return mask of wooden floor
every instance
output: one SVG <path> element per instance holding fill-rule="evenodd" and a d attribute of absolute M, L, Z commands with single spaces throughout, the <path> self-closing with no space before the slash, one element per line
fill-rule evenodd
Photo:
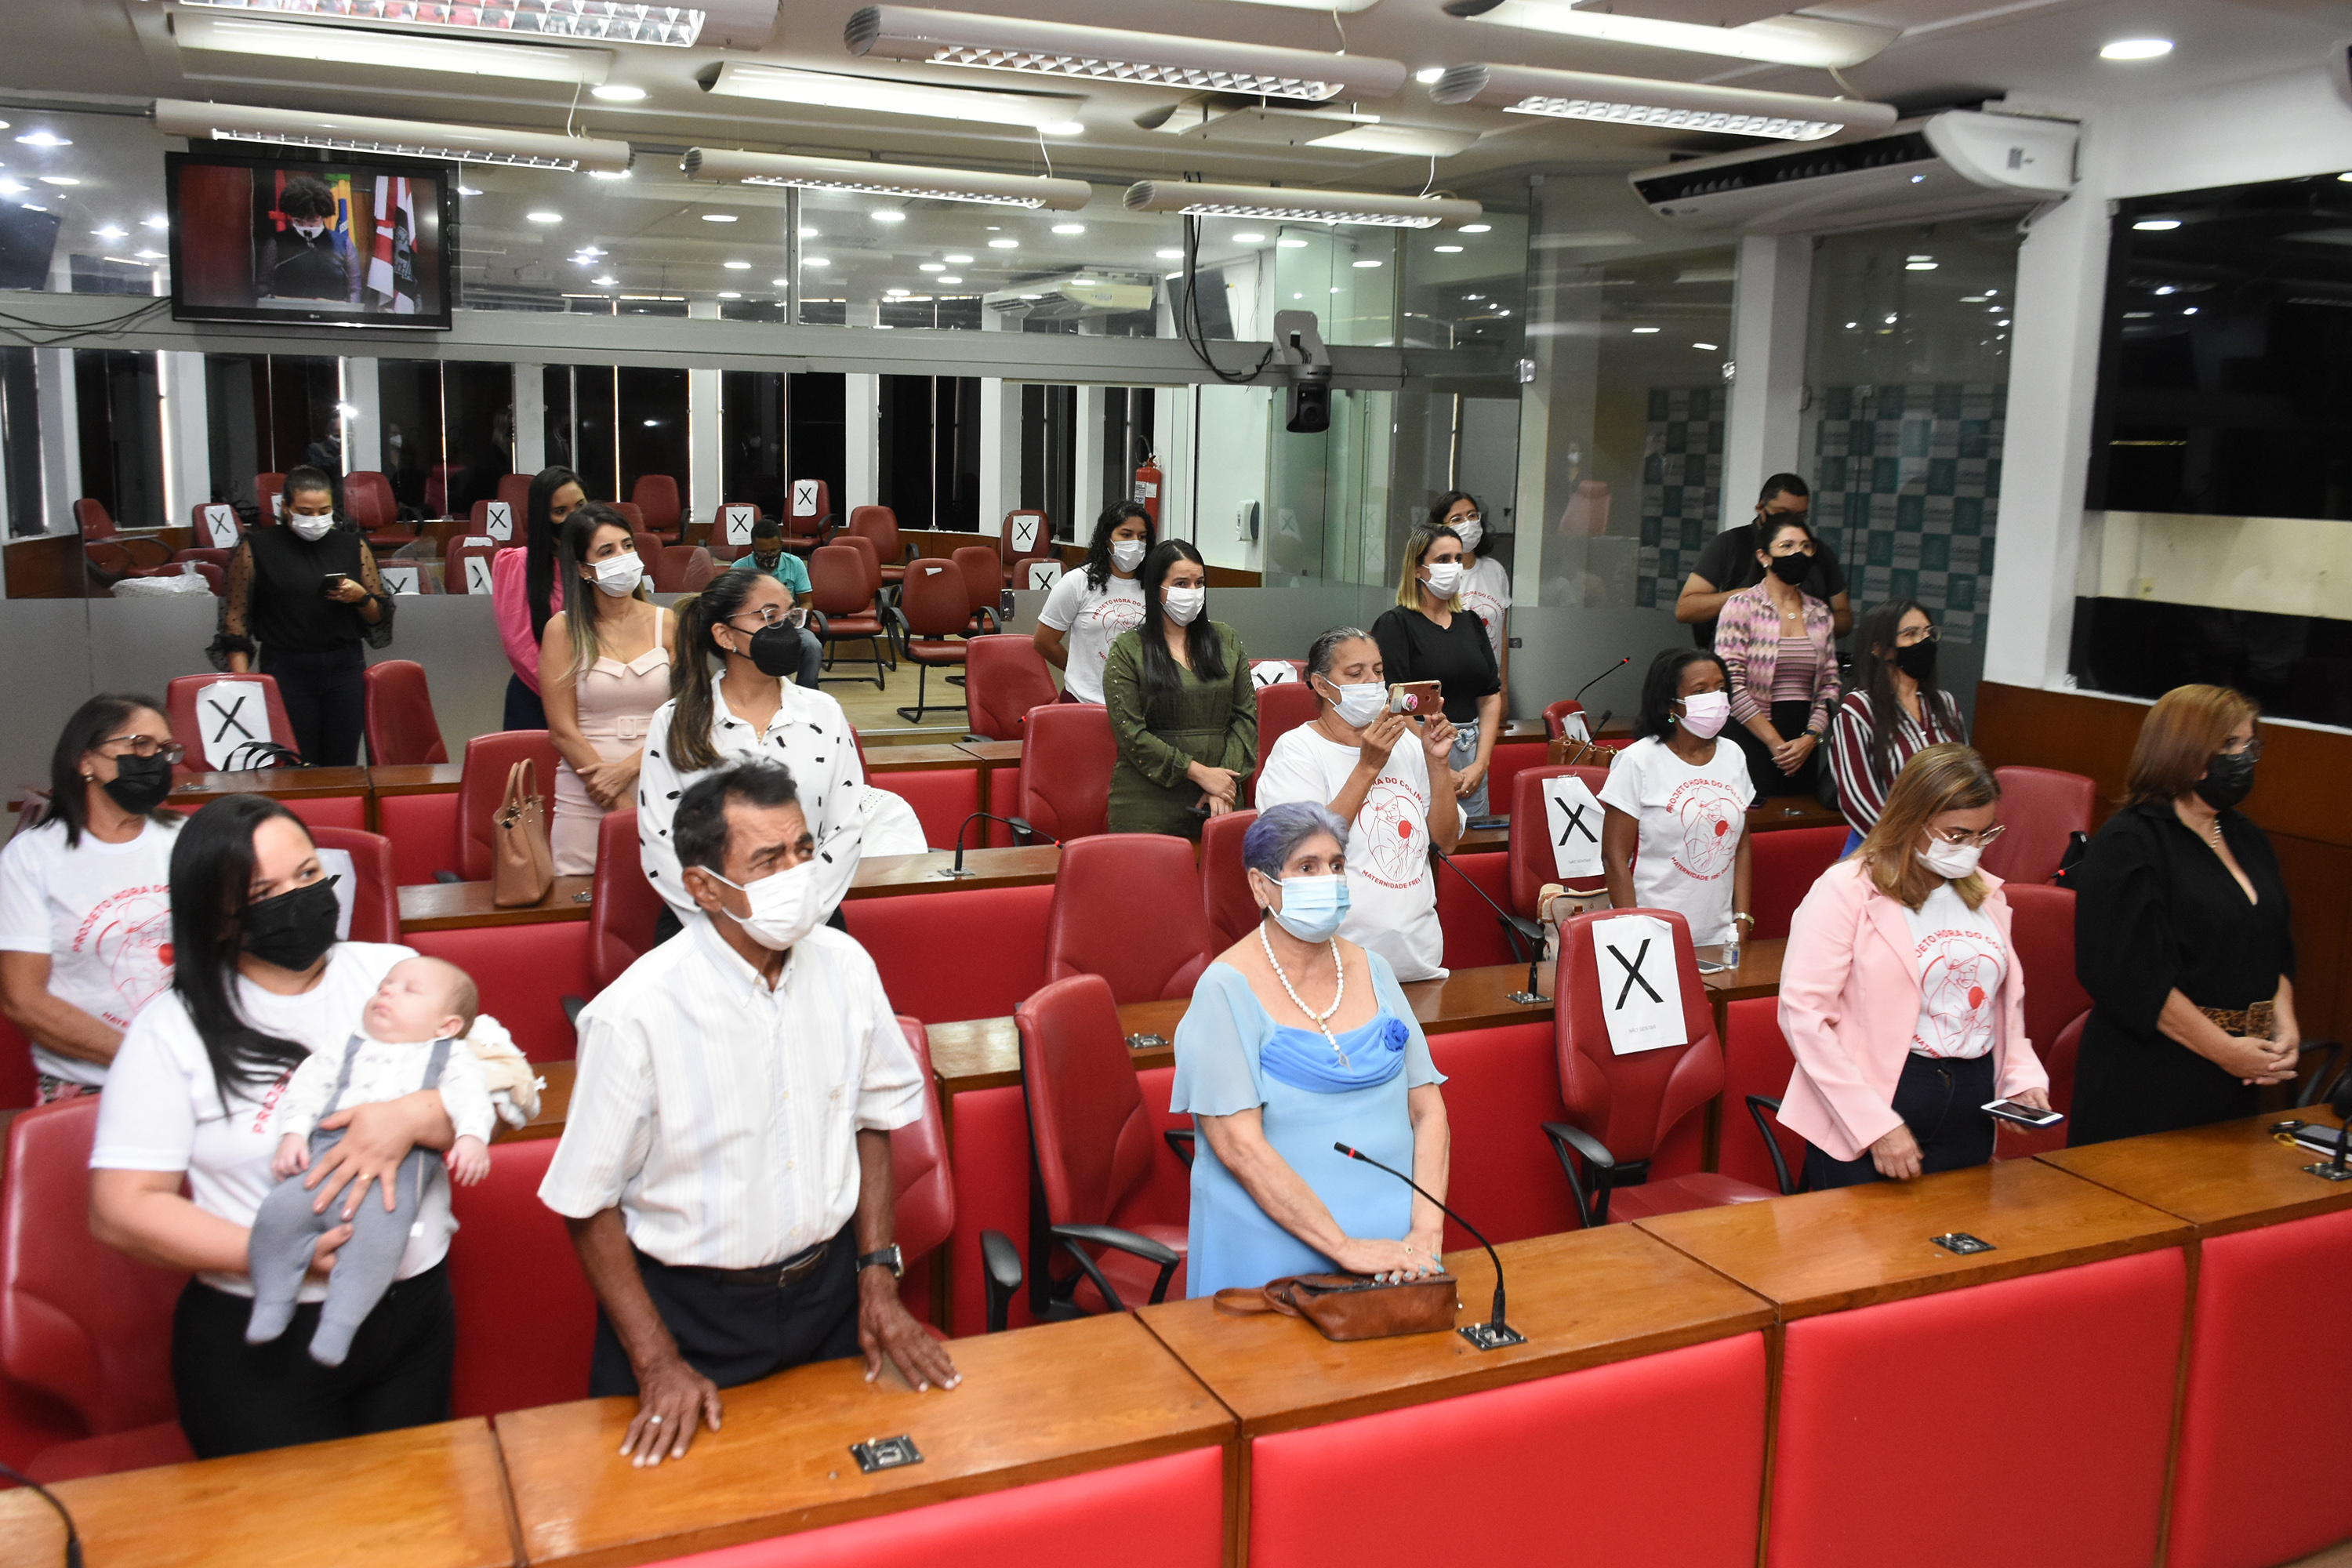
<path fill-rule="evenodd" d="M 913 743 L 939 743 L 958 742 L 966 735 L 963 688 L 947 683 L 945 677 L 957 671 L 935 668 L 929 672 L 922 726 L 913 726 L 896 710 L 902 705 L 911 708 L 916 700 L 919 670 L 903 658 L 896 671 L 886 671 L 887 690 L 876 689 L 871 664 L 856 662 L 866 647 L 860 642 L 840 644 L 833 668 L 825 672 L 821 689 L 836 699 L 867 746 L 897 741 Z"/>

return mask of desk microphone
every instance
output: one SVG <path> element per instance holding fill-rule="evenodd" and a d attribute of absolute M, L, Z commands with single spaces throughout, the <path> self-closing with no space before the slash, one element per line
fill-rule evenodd
<path fill-rule="evenodd" d="M 1523 1334 L 1508 1326 L 1506 1321 L 1504 1276 L 1499 1258 L 1491 1244 L 1468 1222 L 1403 1173 L 1343 1142 L 1335 1142 L 1334 1148 L 1346 1157 L 1365 1163 L 1398 1178 L 1466 1229 L 1487 1252 L 1495 1268 L 1496 1279 L 1490 1321 L 1460 1327 L 1457 1331 L 1482 1352 L 1527 1342 Z"/>
<path fill-rule="evenodd" d="M 1025 837 L 1043 838 L 1057 847 L 1061 840 L 1050 835 L 1044 834 L 1026 820 L 1019 817 L 1004 816 L 982 811 L 977 811 L 970 815 L 960 826 L 956 838 L 955 858 L 952 867 L 937 874 L 949 878 L 959 878 L 978 875 L 978 870 L 966 868 L 963 864 L 965 831 L 972 821 L 983 818 L 1008 826 Z"/>
<path fill-rule="evenodd" d="M 1523 1005 L 1549 1005 L 1552 999 L 1540 994 L 1538 971 L 1542 955 L 1543 935 L 1542 924 L 1506 911 L 1432 839 L 1429 849 L 1461 876 L 1466 884 L 1496 913 L 1516 950 L 1524 944 L 1529 948 L 1529 969 L 1525 991 L 1507 994 L 1506 1000 Z"/>
<path fill-rule="evenodd" d="M 1575 765 L 1598 744 L 1598 736 L 1601 731 L 1613 715 L 1613 710 L 1604 710 L 1599 723 L 1590 727 L 1585 742 L 1567 765 Z"/>
<path fill-rule="evenodd" d="M 2347 1146 L 2352 1146 L 2352 1068 L 2347 1068 L 2339 1078 L 2328 1101 L 2329 1107 L 2338 1117 L 2340 1124 L 2336 1141 L 2336 1151 L 2333 1160 L 2319 1162 L 2302 1168 L 2306 1172 L 2332 1182 L 2352 1181 L 2352 1170 L 2346 1165 Z"/>
<path fill-rule="evenodd" d="M 1630 662 L 1630 656 L 1625 656 L 1579 688 L 1571 696 L 1570 700 L 1579 700 L 1586 690 L 1601 679 L 1606 678 Z"/>

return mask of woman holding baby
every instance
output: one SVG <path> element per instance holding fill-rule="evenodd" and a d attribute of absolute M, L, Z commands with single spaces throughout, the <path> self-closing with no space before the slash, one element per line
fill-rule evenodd
<path fill-rule="evenodd" d="M 447 1184 L 411 1152 L 445 1151 L 460 1179 L 478 1179 L 487 1131 L 479 1069 L 467 1050 L 395 1043 L 401 1037 L 470 1025 L 470 982 L 401 946 L 337 941 L 338 898 L 301 822 L 282 805 L 256 795 L 229 795 L 203 807 L 180 832 L 169 864 L 175 967 L 172 987 L 134 1019 L 112 1068 L 92 1152 L 91 1228 L 99 1239 L 153 1264 L 195 1271 L 175 1310 L 173 1363 L 181 1422 L 197 1456 L 210 1458 L 447 1419 L 456 1321 L 444 1262 L 451 1230 Z M 260 1343 L 252 1258 L 268 1257 L 253 1228 L 283 1171 L 306 1186 L 318 1215 L 289 1324 Z M 371 1285 L 355 1261 L 395 1218 L 404 1235 L 383 1258 L 383 1288 L 350 1328 L 345 1352 L 329 1365 L 320 1332 L 331 1278 L 346 1305 Z M 290 1145 L 281 1107 L 320 1075 L 295 1073 L 315 1053 L 334 1055 L 334 1083 L 299 1097 L 322 1134 Z M 362 1224 L 352 1275 L 334 1275 L 363 1202 L 385 1212 Z M 430 1055 L 446 1058 L 436 1088 L 401 1075 Z"/>

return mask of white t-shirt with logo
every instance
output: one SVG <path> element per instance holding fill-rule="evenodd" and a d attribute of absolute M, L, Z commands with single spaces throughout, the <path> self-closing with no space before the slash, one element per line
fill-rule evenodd
<path fill-rule="evenodd" d="M 1937 1058 L 1976 1058 L 1992 1050 L 1998 997 L 2010 957 L 1996 923 L 1980 910 L 1971 911 L 1948 881 L 1940 883 L 1917 910 L 1904 910 L 1921 984 L 1922 1006 L 1909 1047 L 1913 1053 Z"/>
<path fill-rule="evenodd" d="M 1692 767 L 1654 736 L 1633 742 L 1615 757 L 1599 797 L 1602 803 L 1634 817 L 1639 825 L 1639 847 L 1633 871 L 1633 892 L 1641 906 L 1673 910 L 1685 916 L 1694 945 L 1713 945 L 1733 940 L 1734 871 L 1752 786 L 1744 754 L 1727 737 L 1718 737 L 1706 763 Z"/>
<path fill-rule="evenodd" d="M 143 1006 L 168 988 L 173 976 L 168 862 L 179 826 L 150 820 L 135 838 L 124 844 L 107 844 L 85 830 L 77 847 L 67 847 L 64 823 L 54 820 L 16 836 L 0 853 L 0 951 L 44 953 L 51 958 L 48 994 L 120 1029 L 127 1029 Z M 108 1082 L 108 1068 L 65 1055 L 35 1042 L 32 1055 L 40 1073 L 93 1087 Z"/>
<path fill-rule="evenodd" d="M 1465 608 L 1479 617 L 1485 625 L 1499 667 L 1505 651 L 1507 614 L 1511 605 L 1510 574 L 1498 561 L 1481 555 L 1468 567 L 1457 592 Z"/>
<path fill-rule="evenodd" d="M 1345 847 L 1349 908 L 1339 934 L 1386 959 L 1401 982 L 1444 977 L 1444 933 L 1438 919 L 1428 816 L 1432 788 L 1425 755 L 1411 730 L 1393 748 L 1355 818 Z M 1359 747 L 1334 742 L 1310 725 L 1291 729 L 1276 742 L 1265 761 L 1254 797 L 1259 809 L 1302 800 L 1328 805 L 1341 793 L 1359 761 Z M 1458 802 L 1449 799 L 1444 805 L 1463 820 Z"/>
<path fill-rule="evenodd" d="M 1091 588 L 1085 570 L 1066 573 L 1054 586 L 1038 616 L 1039 624 L 1066 634 L 1066 687 L 1081 700 L 1098 704 L 1104 702 L 1103 681 L 1109 646 L 1118 637 L 1144 624 L 1145 607 L 1140 582 L 1108 574 L 1102 591 Z"/>

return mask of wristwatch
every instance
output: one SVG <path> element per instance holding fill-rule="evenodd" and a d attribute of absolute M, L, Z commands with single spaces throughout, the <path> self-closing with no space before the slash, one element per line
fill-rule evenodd
<path fill-rule="evenodd" d="M 894 1243 L 879 1250 L 860 1256 L 856 1260 L 857 1270 L 861 1272 L 868 1267 L 887 1267 L 895 1279 L 903 1279 L 903 1261 L 899 1247 Z"/>

